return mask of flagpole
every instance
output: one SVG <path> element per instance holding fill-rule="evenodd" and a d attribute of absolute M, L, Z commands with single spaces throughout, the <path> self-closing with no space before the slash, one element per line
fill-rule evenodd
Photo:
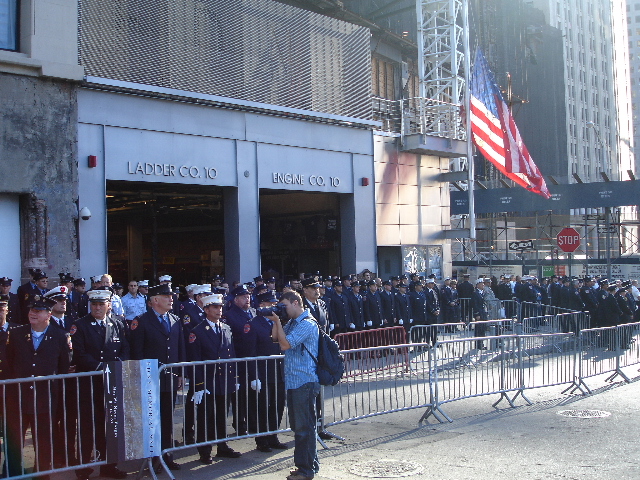
<path fill-rule="evenodd" d="M 474 188 L 475 168 L 473 158 L 473 149 L 471 127 L 471 115 L 470 100 L 471 96 L 470 79 L 470 72 L 471 66 L 470 53 L 468 0 L 462 0 L 463 26 L 464 72 L 465 84 L 464 102 L 466 115 L 465 115 L 467 147 L 468 187 L 469 223 L 470 237 L 470 246 L 472 254 L 476 254 L 476 226 L 475 213 Z"/>

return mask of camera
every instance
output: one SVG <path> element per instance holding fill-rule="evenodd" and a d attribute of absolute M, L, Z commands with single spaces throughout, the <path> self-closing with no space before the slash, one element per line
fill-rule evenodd
<path fill-rule="evenodd" d="M 288 318 L 285 305 L 279 303 L 274 306 L 256 309 L 256 314 L 266 317 L 270 316 L 274 314 L 280 318 L 281 322 L 285 322 Z"/>
<path fill-rule="evenodd" d="M 90 219 L 92 215 L 90 211 L 87 207 L 83 207 L 79 212 L 79 215 L 82 220 L 86 220 L 85 221 Z"/>

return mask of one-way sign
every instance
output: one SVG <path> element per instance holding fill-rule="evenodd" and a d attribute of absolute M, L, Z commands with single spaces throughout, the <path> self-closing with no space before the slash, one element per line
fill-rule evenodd
<path fill-rule="evenodd" d="M 514 241 L 509 243 L 509 250 L 527 250 L 532 249 L 534 248 L 533 241 L 534 240 L 523 240 L 521 241 Z"/>

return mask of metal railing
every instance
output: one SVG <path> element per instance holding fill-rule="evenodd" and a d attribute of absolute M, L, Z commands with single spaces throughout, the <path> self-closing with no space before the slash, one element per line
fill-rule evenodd
<path fill-rule="evenodd" d="M 401 120 L 401 132 L 403 136 L 415 134 L 424 134 L 453 139 L 458 140 L 466 140 L 466 132 L 460 110 L 460 105 L 447 103 L 432 99 L 420 97 L 414 97 L 400 100 Z"/>
<path fill-rule="evenodd" d="M 4 461 L 3 476 L 18 479 L 105 465 L 106 445 L 105 433 L 106 421 L 104 400 L 103 371 L 4 380 L 0 381 L 1 425 L 4 439 L 1 450 Z"/>

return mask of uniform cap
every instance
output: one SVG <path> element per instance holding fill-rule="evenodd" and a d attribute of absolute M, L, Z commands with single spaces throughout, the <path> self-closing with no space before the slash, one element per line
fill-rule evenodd
<path fill-rule="evenodd" d="M 222 295 L 220 294 L 212 294 L 202 298 L 202 302 L 204 307 L 211 305 L 222 305 L 224 304 L 224 300 Z"/>
<path fill-rule="evenodd" d="M 172 295 L 173 293 L 171 289 L 168 284 L 164 284 L 160 285 L 157 285 L 149 288 L 148 295 L 150 297 L 162 295 Z"/>
<path fill-rule="evenodd" d="M 232 290 L 230 294 L 234 297 L 238 297 L 237 296 L 250 294 L 250 292 L 246 289 L 244 285 L 239 285 L 233 290 Z"/>
<path fill-rule="evenodd" d="M 480 283 L 484 283 L 484 278 L 480 277 L 482 278 L 478 278 L 475 283 L 476 283 L 476 285 Z"/>
<path fill-rule="evenodd" d="M 273 292 L 269 291 L 266 292 L 261 294 L 257 296 L 257 300 L 259 303 L 266 302 L 276 302 L 278 301 Z"/>
<path fill-rule="evenodd" d="M 188 292 L 192 292 L 194 288 L 198 286 L 198 284 L 190 284 L 186 286 L 185 289 Z"/>
<path fill-rule="evenodd" d="M 74 280 L 73 281 L 74 286 L 86 285 L 86 282 L 84 278 L 78 278 Z"/>
<path fill-rule="evenodd" d="M 302 287 L 305 288 L 312 288 L 321 287 L 321 285 L 313 278 L 308 278 L 302 281 Z"/>
<path fill-rule="evenodd" d="M 106 302 L 111 300 L 112 294 L 111 290 L 103 289 L 96 290 L 91 290 L 87 292 L 88 297 L 91 302 Z"/>
<path fill-rule="evenodd" d="M 44 310 L 51 311 L 53 307 L 57 303 L 55 299 L 45 297 L 41 295 L 31 295 L 27 303 L 27 308 L 31 309 Z"/>
<path fill-rule="evenodd" d="M 102 278 L 102 275 L 96 275 L 91 277 L 90 278 L 93 283 L 95 283 L 100 282 Z"/>
<path fill-rule="evenodd" d="M 212 288 L 210 284 L 203 284 L 201 285 L 195 285 L 192 289 L 192 293 L 195 295 L 203 294 L 212 293 Z"/>
<path fill-rule="evenodd" d="M 6 277 L 0 277 L 0 286 L 10 286 L 13 280 L 12 279 L 5 276 Z"/>
<path fill-rule="evenodd" d="M 163 275 L 159 277 L 159 282 L 163 282 L 165 281 L 170 282 L 172 281 L 172 277 L 169 275 Z"/>
<path fill-rule="evenodd" d="M 9 303 L 10 299 L 9 295 L 5 294 L 0 294 L 0 305 L 6 305 Z"/>
<path fill-rule="evenodd" d="M 74 280 L 73 276 L 68 272 L 66 273 L 59 273 L 60 282 L 63 283 L 73 282 Z"/>
<path fill-rule="evenodd" d="M 32 274 L 32 277 L 34 281 L 37 281 L 44 278 L 48 278 L 47 274 L 41 270 L 39 269 L 35 269 Z"/>
<path fill-rule="evenodd" d="M 149 281 L 147 280 L 142 280 L 138 282 L 138 287 L 148 288 L 149 285 Z"/>
<path fill-rule="evenodd" d="M 46 292 L 44 296 L 47 298 L 59 299 L 66 298 L 69 292 L 69 290 L 66 286 L 62 285 L 57 287 L 56 287 Z"/>

